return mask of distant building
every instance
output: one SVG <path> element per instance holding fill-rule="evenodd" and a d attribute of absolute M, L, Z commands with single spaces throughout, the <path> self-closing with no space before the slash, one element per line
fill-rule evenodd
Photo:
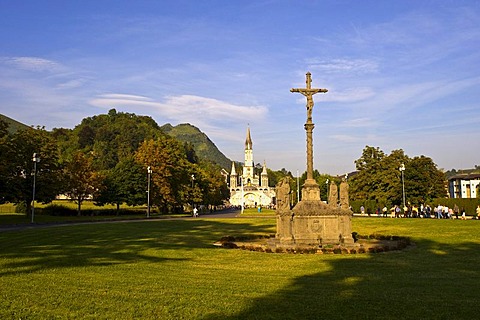
<path fill-rule="evenodd" d="M 449 178 L 448 182 L 449 190 L 449 194 L 450 198 L 475 198 L 478 196 L 477 191 L 480 184 L 480 173 L 472 173 L 468 174 L 458 174 Z"/>
<path fill-rule="evenodd" d="M 236 173 L 235 163 L 232 163 L 232 167 L 229 180 L 230 184 L 230 201 L 231 205 L 237 206 L 254 207 L 260 206 L 265 207 L 272 205 L 275 197 L 275 192 L 274 188 L 270 188 L 269 185 L 266 163 L 264 162 L 260 176 L 255 173 L 255 169 L 253 157 L 253 145 L 250 132 L 250 128 L 248 126 L 245 144 L 245 160 L 241 176 Z"/>

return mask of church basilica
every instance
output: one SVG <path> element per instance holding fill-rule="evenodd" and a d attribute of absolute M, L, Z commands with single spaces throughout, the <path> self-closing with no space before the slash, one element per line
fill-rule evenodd
<path fill-rule="evenodd" d="M 253 157 L 253 145 L 250 133 L 250 128 L 247 128 L 247 134 L 245 144 L 245 160 L 241 176 L 236 173 L 235 163 L 232 163 L 232 167 L 229 180 L 230 196 L 230 204 L 234 206 L 255 207 L 269 207 L 273 205 L 275 197 L 275 192 L 274 188 L 269 187 L 269 183 L 266 164 L 264 162 L 261 174 L 259 175 L 255 173 L 255 167 Z"/>

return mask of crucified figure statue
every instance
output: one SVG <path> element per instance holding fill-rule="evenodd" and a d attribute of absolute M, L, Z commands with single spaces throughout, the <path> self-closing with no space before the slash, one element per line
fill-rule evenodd
<path fill-rule="evenodd" d="M 316 186 L 314 190 L 318 191 L 318 195 L 311 197 L 320 200 L 319 190 L 318 186 L 313 178 L 313 133 L 314 125 L 312 121 L 312 113 L 314 104 L 313 99 L 313 95 L 320 92 L 325 93 L 329 91 L 326 89 L 321 89 L 311 88 L 311 73 L 307 71 L 306 78 L 306 88 L 294 88 L 289 91 L 294 92 L 300 93 L 307 98 L 307 102 L 306 106 L 307 110 L 307 121 L 305 125 L 305 128 L 307 136 L 307 179 L 305 184 L 314 185 Z M 302 191 L 303 194 L 303 188 Z"/>
<path fill-rule="evenodd" d="M 313 122 L 312 121 L 312 114 L 314 103 L 313 99 L 313 95 L 320 92 L 325 93 L 329 91 L 326 89 L 321 89 L 311 88 L 311 73 L 307 71 L 306 78 L 306 88 L 293 88 L 290 90 L 292 93 L 296 92 L 300 93 L 306 97 L 307 98 L 307 102 L 306 106 L 307 110 L 307 123 Z"/>

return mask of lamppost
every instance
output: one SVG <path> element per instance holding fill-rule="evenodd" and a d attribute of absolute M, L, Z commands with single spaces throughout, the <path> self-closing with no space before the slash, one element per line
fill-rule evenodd
<path fill-rule="evenodd" d="M 241 204 L 241 214 L 243 214 L 244 210 L 244 192 L 243 181 L 243 177 L 240 177 L 241 185 L 241 199 L 242 197 Z"/>
<path fill-rule="evenodd" d="M 193 214 L 194 206 L 194 184 L 195 178 L 194 174 L 191 174 L 191 179 L 192 183 L 191 188 L 192 186 L 192 212 Z"/>
<path fill-rule="evenodd" d="M 403 202 L 403 207 L 405 208 L 406 203 L 405 198 L 405 191 L 404 176 L 405 166 L 403 162 L 399 168 L 400 172 L 401 171 L 402 182 L 402 186 Z"/>
<path fill-rule="evenodd" d="M 148 182 L 147 183 L 147 218 L 151 217 L 150 216 L 150 185 L 152 170 L 150 166 L 148 166 L 147 169 Z"/>
<path fill-rule="evenodd" d="M 326 192 L 327 202 L 328 204 L 329 187 L 329 180 L 327 177 L 326 182 Z"/>
<path fill-rule="evenodd" d="M 34 164 L 33 181 L 33 186 L 32 205 L 32 212 L 31 223 L 34 223 L 35 205 L 35 199 L 36 185 L 36 181 L 37 163 L 41 162 L 40 161 L 40 157 L 38 157 L 37 153 L 33 153 L 33 157 L 32 160 Z"/>

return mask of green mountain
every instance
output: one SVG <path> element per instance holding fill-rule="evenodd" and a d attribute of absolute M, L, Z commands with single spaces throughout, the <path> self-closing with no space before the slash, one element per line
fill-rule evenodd
<path fill-rule="evenodd" d="M 165 124 L 160 128 L 163 132 L 183 142 L 188 142 L 192 144 L 196 153 L 199 158 L 209 160 L 215 162 L 228 171 L 231 167 L 231 160 L 226 157 L 207 136 L 207 135 L 191 124 L 180 124 L 176 126 L 172 126 L 171 124 Z"/>
<path fill-rule="evenodd" d="M 8 117 L 4 115 L 0 114 L 0 119 L 8 124 L 8 132 L 12 134 L 19 130 L 23 130 L 28 128 L 30 127 L 26 125 Z"/>

